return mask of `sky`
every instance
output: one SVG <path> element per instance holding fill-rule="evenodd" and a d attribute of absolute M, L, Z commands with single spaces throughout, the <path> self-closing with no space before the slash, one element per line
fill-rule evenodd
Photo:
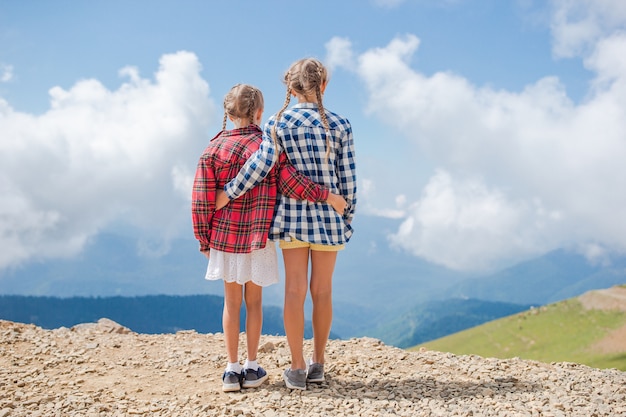
<path fill-rule="evenodd" d="M 168 252 L 174 239 L 193 239 L 190 218 L 190 193 L 197 160 L 210 139 L 221 129 L 222 98 L 233 85 L 243 82 L 257 86 L 265 93 L 265 119 L 281 108 L 286 92 L 280 79 L 291 63 L 308 55 L 321 59 L 332 76 L 324 98 L 326 107 L 347 117 L 353 125 L 359 190 L 354 239 L 374 216 L 400 219 L 400 227 L 387 237 L 395 248 L 453 270 L 475 272 L 494 270 L 562 247 L 580 251 L 592 261 L 605 263 L 626 252 L 626 5 L 623 0 L 371 0 L 302 2 L 235 0 L 227 2 L 146 0 L 0 1 L 0 271 L 40 260 L 77 257 L 98 234 L 112 232 L 137 237 L 138 251 L 155 257 Z"/>

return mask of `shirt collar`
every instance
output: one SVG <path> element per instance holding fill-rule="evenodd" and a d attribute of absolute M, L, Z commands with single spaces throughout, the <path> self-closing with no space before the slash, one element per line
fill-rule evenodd
<path fill-rule="evenodd" d="M 211 140 L 214 140 L 220 137 L 240 136 L 244 136 L 257 133 L 263 133 L 258 125 L 251 124 L 247 126 L 242 128 L 237 128 L 230 130 L 223 130 L 217 133 L 215 137 Z"/>
<path fill-rule="evenodd" d="M 254 133 L 261 132 L 261 130 L 258 125 L 253 124 L 251 124 L 245 127 L 232 129 L 233 130 L 228 130 L 224 131 L 224 134 L 229 136 L 234 135 L 246 135 Z"/>
<path fill-rule="evenodd" d="M 306 109 L 313 109 L 317 110 L 318 109 L 318 105 L 317 103 L 309 102 L 305 102 L 301 103 L 297 103 L 291 108 Z"/>

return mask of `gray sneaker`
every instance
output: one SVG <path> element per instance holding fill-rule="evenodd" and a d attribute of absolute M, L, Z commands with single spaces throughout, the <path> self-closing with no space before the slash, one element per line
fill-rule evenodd
<path fill-rule="evenodd" d="M 314 382 L 316 383 L 325 381 L 324 374 L 324 364 L 316 363 L 311 363 L 308 369 L 307 378 L 307 382 Z"/>
<path fill-rule="evenodd" d="M 306 384 L 307 374 L 305 370 L 294 370 L 288 369 L 284 371 L 283 378 L 288 389 L 293 389 L 306 390 Z"/>

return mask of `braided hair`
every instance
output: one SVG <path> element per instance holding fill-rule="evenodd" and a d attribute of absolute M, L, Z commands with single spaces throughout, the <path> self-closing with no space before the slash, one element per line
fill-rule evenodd
<path fill-rule="evenodd" d="M 276 152 L 278 153 L 277 137 L 276 133 L 277 127 L 283 113 L 290 103 L 290 98 L 292 92 L 302 95 L 306 97 L 310 97 L 314 94 L 317 102 L 320 115 L 326 134 L 326 160 L 328 160 L 330 153 L 330 128 L 323 105 L 322 96 L 322 85 L 328 81 L 328 72 L 322 63 L 318 60 L 314 58 L 306 58 L 293 63 L 289 69 L 285 74 L 283 81 L 287 88 L 287 92 L 284 104 L 277 114 L 271 133 L 275 146 Z"/>
<path fill-rule="evenodd" d="M 255 113 L 260 109 L 264 109 L 264 103 L 263 96 L 260 90 L 253 86 L 245 84 L 236 84 L 226 95 L 223 102 L 224 112 L 222 130 L 226 130 L 226 124 L 229 116 L 235 119 L 247 119 L 249 124 L 254 124 Z"/>

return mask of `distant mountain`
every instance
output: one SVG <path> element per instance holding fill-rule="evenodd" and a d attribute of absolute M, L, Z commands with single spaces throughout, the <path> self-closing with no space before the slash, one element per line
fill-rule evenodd
<path fill-rule="evenodd" d="M 213 333 L 222 332 L 222 319 L 223 297 L 212 295 L 178 296 L 96 297 L 72 297 L 68 298 L 0 295 L 0 319 L 36 325 L 46 329 L 52 329 L 62 327 L 71 327 L 77 324 L 95 322 L 102 318 L 108 318 L 138 333 L 158 334 L 163 333 L 174 333 L 180 330 L 195 330 L 200 333 Z M 266 335 L 285 335 L 284 330 L 282 309 L 274 306 L 264 306 L 263 311 L 263 322 L 262 333 Z M 305 338 L 312 338 L 312 329 L 310 321 L 305 322 Z M 241 321 L 241 331 L 245 331 L 245 311 L 242 306 Z M 330 338 L 336 339 L 340 337 L 333 331 Z"/>
<path fill-rule="evenodd" d="M 449 296 L 454 297 L 461 297 L 521 304 L 529 304 L 537 306 L 577 296 L 590 290 L 608 287 L 626 282 L 626 258 L 615 258 L 610 265 L 598 264 L 592 264 L 579 254 L 563 250 L 556 250 L 540 257 L 523 262 L 489 276 L 481 278 L 467 279 L 449 288 Z"/>
<path fill-rule="evenodd" d="M 391 245 L 388 236 L 398 230 L 401 220 L 363 216 L 360 223 L 355 221 L 356 232 L 344 251 L 339 252 L 333 285 L 335 300 L 351 303 L 355 305 L 376 309 L 382 311 L 397 312 L 421 302 L 431 300 L 434 294 L 441 294 L 464 279 L 474 276 L 448 269 L 429 262 Z"/>
<path fill-rule="evenodd" d="M 0 296 L 0 319 L 17 322 L 34 324 L 46 329 L 69 327 L 82 323 L 96 322 L 101 318 L 108 318 L 138 333 L 159 334 L 193 329 L 200 333 L 211 333 L 222 332 L 222 315 L 223 297 L 212 295 L 180 296 L 94 297 L 66 297 Z M 408 347 L 424 341 L 435 339 L 521 310 L 525 307 L 503 303 L 483 302 L 476 300 L 447 300 L 425 303 L 398 318 L 377 326 L 372 322 L 362 322 L 364 311 L 359 308 L 343 310 L 340 318 L 362 323 L 362 332 L 369 336 L 379 338 L 388 344 L 400 347 Z M 274 306 L 265 306 L 262 333 L 268 335 L 284 335 L 282 310 Z M 305 338 L 312 338 L 311 322 L 306 321 Z M 341 338 L 334 324 L 331 338 Z M 242 308 L 241 331 L 244 331 L 245 313 Z"/>
<path fill-rule="evenodd" d="M 70 327 L 81 323 L 96 322 L 101 318 L 108 318 L 138 333 L 173 333 L 180 330 L 195 330 L 200 333 L 222 332 L 222 313 L 223 297 L 213 295 L 175 296 L 153 296 L 123 297 L 72 297 L 68 298 L 21 296 L 0 296 L 0 319 L 17 322 L 34 324 L 47 329 Z M 408 313 L 382 324 L 362 321 L 364 310 L 358 308 L 342 310 L 341 319 L 362 323 L 362 330 L 365 335 L 379 338 L 388 344 L 405 347 L 446 335 L 522 310 L 523 306 L 474 300 L 448 300 L 426 303 Z M 274 306 L 264 306 L 263 335 L 284 335 L 282 310 Z M 306 321 L 305 337 L 312 338 L 311 322 Z M 334 324 L 331 338 L 349 338 L 340 334 Z M 244 331 L 245 313 L 242 308 L 241 331 Z"/>
<path fill-rule="evenodd" d="M 179 330 L 192 329 L 208 333 L 221 331 L 222 298 L 215 296 L 192 296 L 188 297 L 170 296 L 122 297 L 75 297 L 67 298 L 20 296 L 0 296 L 0 318 L 7 320 L 25 323 L 31 323 L 47 329 L 62 327 L 71 327 L 80 323 L 94 322 L 103 317 L 111 319 L 136 332 L 143 333 L 171 333 Z"/>
<path fill-rule="evenodd" d="M 0 294 L 64 297 L 131 297 L 149 295 L 223 295 L 222 281 L 205 281 L 206 259 L 198 251 L 198 244 L 192 237 L 173 241 L 169 252 L 162 256 L 140 255 L 136 239 L 121 234 L 101 233 L 76 258 L 47 260 L 43 262 L 33 262 L 8 270 L 0 271 Z M 419 302 L 431 299 L 434 292 L 439 292 L 466 276 L 426 262 L 405 252 L 394 250 L 389 244 L 386 235 L 397 230 L 400 220 L 361 216 L 354 223 L 356 232 L 344 251 L 339 254 L 333 283 L 335 315 L 333 331 L 346 337 L 362 335 L 370 328 L 410 308 Z M 279 251 L 281 271 L 281 283 L 264 288 L 264 305 L 283 307 L 284 280 L 282 272 L 282 256 Z M 312 311 L 307 307 L 307 315 Z"/>
<path fill-rule="evenodd" d="M 401 221 L 396 219 L 387 219 L 378 217 L 360 216 L 355 221 L 355 233 L 345 250 L 339 253 L 333 281 L 333 290 L 334 314 L 333 329 L 345 337 L 356 337 L 372 335 L 371 330 L 385 324 L 419 304 L 431 300 L 437 300 L 449 298 L 447 294 L 448 288 L 467 278 L 467 274 L 453 271 L 426 261 L 402 250 L 393 247 L 388 239 L 388 235 L 397 231 Z"/>
<path fill-rule="evenodd" d="M 530 359 L 545 362 L 573 362 L 599 368 L 615 368 L 626 371 L 626 346 L 623 341 L 626 330 L 626 286 L 590 291 L 578 297 L 571 298 L 528 310 L 479 325 L 475 327 L 415 346 L 411 350 L 423 348 L 463 355 L 473 354 L 485 357 Z"/>
<path fill-rule="evenodd" d="M 529 309 L 531 306 L 499 302 L 495 302 L 470 299 L 450 299 L 439 301 L 433 301 L 421 304 L 384 325 L 373 331 L 372 335 L 388 344 L 404 348 L 439 338 L 499 318 Z"/>
<path fill-rule="evenodd" d="M 82 253 L 71 259 L 55 259 L 29 263 L 18 267 L 0 272 L 0 293 L 5 294 L 66 297 L 78 296 L 89 297 L 134 296 L 166 294 L 171 295 L 193 295 L 210 293 L 208 283 L 203 279 L 207 261 L 198 251 L 197 243 L 193 240 L 179 240 L 173 241 L 169 252 L 162 256 L 141 255 L 136 239 L 114 234 L 102 233 L 89 244 Z"/>
<path fill-rule="evenodd" d="M 334 318 L 332 331 L 345 338 L 371 335 L 372 329 L 381 328 L 426 302 L 465 298 L 524 305 L 540 305 L 578 295 L 590 289 L 607 287 L 626 280 L 626 258 L 616 259 L 612 265 L 593 265 L 577 254 L 561 250 L 521 263 L 487 276 L 461 273 L 438 266 L 392 246 L 387 237 L 398 230 L 401 220 L 359 215 L 354 222 L 355 234 L 344 250 L 339 253 L 333 283 Z M 168 252 L 162 256 L 144 254 L 139 250 L 137 239 L 123 234 L 101 233 L 75 258 L 33 262 L 11 269 L 0 271 L 0 294 L 63 297 L 132 297 L 152 295 L 186 296 L 191 295 L 223 295 L 222 281 L 205 281 L 206 260 L 199 252 L 190 230 L 189 238 L 172 241 Z M 284 288 L 284 276 L 281 271 L 281 283 L 264 288 L 264 306 L 277 306 L 282 311 Z M 305 312 L 310 319 L 309 299 Z"/>

